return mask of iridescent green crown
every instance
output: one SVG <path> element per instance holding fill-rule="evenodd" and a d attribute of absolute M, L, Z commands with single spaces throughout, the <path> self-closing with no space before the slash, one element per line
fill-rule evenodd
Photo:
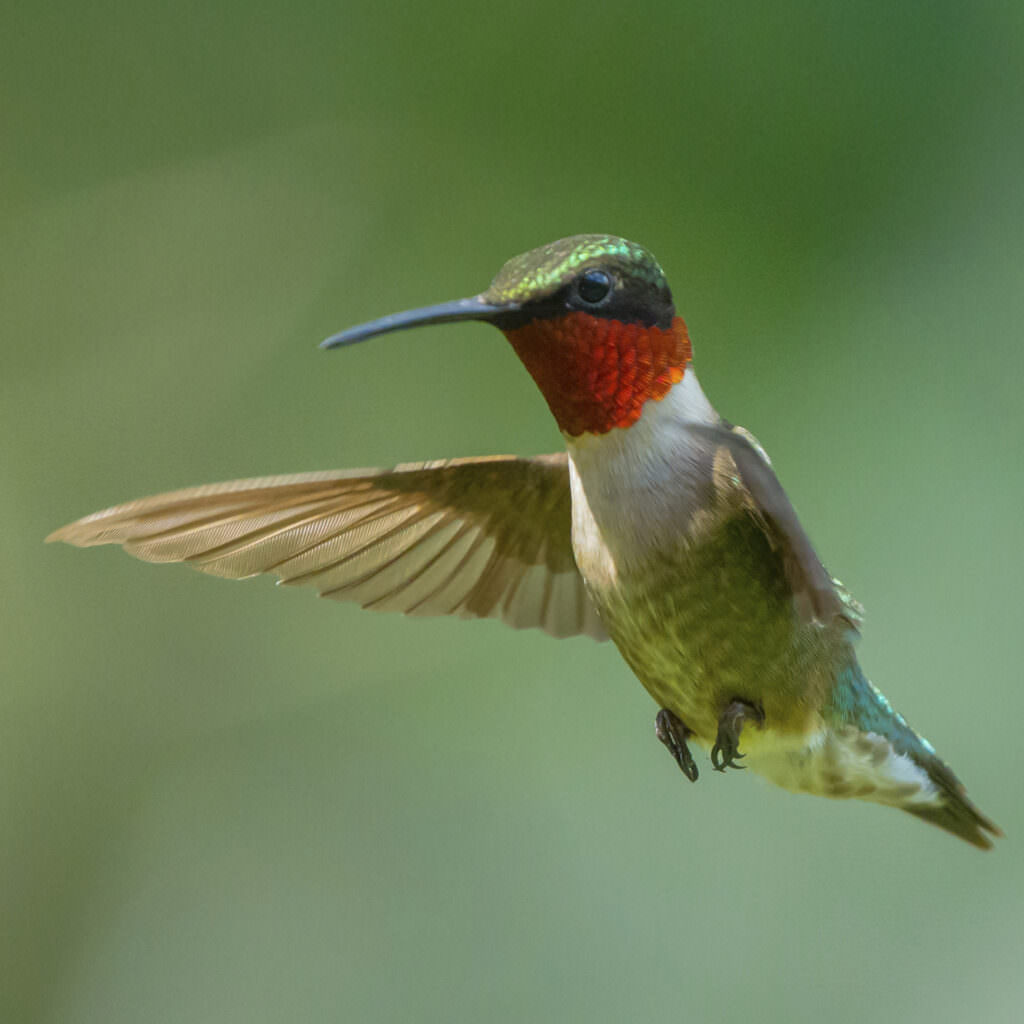
<path fill-rule="evenodd" d="M 484 301 L 495 304 L 516 303 L 541 299 L 557 291 L 588 266 L 597 265 L 610 269 L 620 269 L 625 277 L 643 280 L 660 289 L 667 287 L 662 270 L 652 254 L 636 243 L 611 235 L 585 234 L 565 238 L 512 258 L 500 270 L 487 290 L 480 296 Z"/>

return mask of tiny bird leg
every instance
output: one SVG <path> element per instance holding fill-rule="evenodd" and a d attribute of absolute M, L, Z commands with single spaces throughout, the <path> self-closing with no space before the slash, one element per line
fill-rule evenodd
<path fill-rule="evenodd" d="M 698 769 L 686 742 L 691 733 L 681 720 L 670 710 L 663 708 L 656 715 L 656 736 L 667 748 L 682 771 L 691 782 L 698 781 Z"/>
<path fill-rule="evenodd" d="M 745 767 L 736 762 L 745 756 L 739 753 L 739 741 L 741 732 L 746 721 L 751 721 L 760 726 L 764 724 L 764 712 L 754 706 L 743 701 L 734 700 L 723 711 L 719 720 L 719 725 L 715 743 L 711 751 L 711 758 L 714 769 L 723 773 L 727 767 L 741 769 Z"/>

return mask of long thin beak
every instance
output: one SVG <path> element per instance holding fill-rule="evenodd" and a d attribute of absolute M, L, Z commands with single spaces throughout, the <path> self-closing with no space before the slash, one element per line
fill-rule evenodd
<path fill-rule="evenodd" d="M 488 304 L 480 296 L 419 308 L 383 317 L 348 329 L 322 341 L 320 347 L 326 349 L 358 343 L 376 336 L 419 326 L 470 320 L 493 322 L 495 318 L 515 311 L 517 307 L 513 304 L 498 305 Z"/>

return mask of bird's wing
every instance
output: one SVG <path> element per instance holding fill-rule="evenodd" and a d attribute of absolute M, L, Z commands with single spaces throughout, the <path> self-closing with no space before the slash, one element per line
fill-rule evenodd
<path fill-rule="evenodd" d="M 155 562 L 186 562 L 203 572 L 236 579 L 272 572 L 285 584 L 309 584 L 326 597 L 355 601 L 368 608 L 412 614 L 499 618 L 516 628 L 538 627 L 557 637 L 585 634 L 600 640 L 607 637 L 576 566 L 571 545 L 571 500 L 566 455 L 560 454 L 526 459 L 504 456 L 401 465 L 393 469 L 317 473 L 241 480 L 187 489 L 137 500 L 86 517 L 56 531 L 48 538 L 80 546 L 114 543 L 140 559 Z"/>
<path fill-rule="evenodd" d="M 803 620 L 825 623 L 841 618 L 853 629 L 858 628 L 864 611 L 822 564 L 793 507 L 775 474 L 767 455 L 754 437 L 743 428 L 724 425 L 694 425 L 694 429 L 702 433 L 717 446 L 728 450 L 742 486 L 749 495 L 758 518 L 773 545 L 782 551 L 786 575 L 793 592 L 795 607 Z"/>

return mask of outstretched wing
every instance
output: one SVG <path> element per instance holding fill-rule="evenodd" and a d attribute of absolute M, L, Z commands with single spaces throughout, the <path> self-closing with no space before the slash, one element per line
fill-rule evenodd
<path fill-rule="evenodd" d="M 273 572 L 285 584 L 309 584 L 326 597 L 359 602 L 363 607 L 412 614 L 499 618 L 516 628 L 538 627 L 557 637 L 581 634 L 605 640 L 606 634 L 577 569 L 571 546 L 571 502 L 566 455 L 559 454 L 525 459 L 507 456 L 400 465 L 393 469 L 317 473 L 242 480 L 187 489 L 133 501 L 80 519 L 47 537 L 80 546 L 114 543 L 140 559 L 155 562 L 186 562 L 201 571 L 233 579 Z"/>

